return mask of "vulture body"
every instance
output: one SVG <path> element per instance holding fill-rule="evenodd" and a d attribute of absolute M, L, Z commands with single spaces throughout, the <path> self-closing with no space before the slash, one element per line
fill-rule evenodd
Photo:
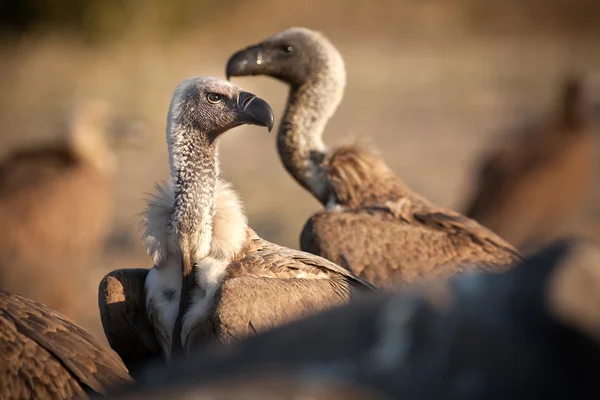
<path fill-rule="evenodd" d="M 597 184 L 597 167 L 598 150 L 597 139 L 591 117 L 584 79 L 580 77 L 571 77 L 563 83 L 556 107 L 548 116 L 522 130 L 519 134 L 503 140 L 503 144 L 486 156 L 482 162 L 473 196 L 466 208 L 466 214 L 500 235 L 512 244 L 524 251 L 531 251 L 563 235 L 585 233 L 585 227 L 589 222 L 586 217 L 586 207 Z"/>
<path fill-rule="evenodd" d="M 143 345 L 127 342 L 135 339 L 129 330 L 131 325 L 116 322 L 137 319 L 145 308 L 148 314 L 144 319 L 153 329 L 156 341 L 165 360 L 169 362 L 173 355 L 214 342 L 229 343 L 244 337 L 348 301 L 357 291 L 373 289 L 371 285 L 328 260 L 306 253 L 285 248 L 261 239 L 248 226 L 241 202 L 228 184 L 219 178 L 216 142 L 220 134 L 243 123 L 272 127 L 273 115 L 267 103 L 229 83 L 216 78 L 205 77 L 186 80 L 175 91 L 168 116 L 167 139 L 169 147 L 172 183 L 159 187 L 157 196 L 151 199 L 145 214 L 145 242 L 155 265 L 146 275 L 135 271 L 119 270 L 108 275 L 100 285 L 100 306 L 104 328 L 113 349 L 147 349 L 146 355 L 152 353 L 152 342 L 147 340 Z M 130 352 L 123 355 L 127 362 L 133 362 Z M 134 354 L 137 358 L 146 357 L 142 351 Z"/>
<path fill-rule="evenodd" d="M 104 393 L 109 388 L 132 382 L 124 364 L 113 351 L 100 344 L 93 336 L 60 314 L 42 304 L 12 293 L 0 289 L 0 399 L 83 399 L 93 392 Z"/>
<path fill-rule="evenodd" d="M 101 246 L 110 228 L 115 159 L 111 146 L 122 144 L 136 132 L 134 126 L 113 111 L 104 103 L 91 101 L 81 103 L 74 111 L 65 143 L 20 150 L 8 156 L 0 165 L 0 216 L 3 226 L 0 236 L 0 287 L 39 301 L 76 320 L 79 302 L 75 300 L 83 293 L 81 289 L 86 269 Z"/>
<path fill-rule="evenodd" d="M 236 52 L 229 60 L 226 68 L 227 76 L 268 75 L 288 83 L 291 87 L 285 112 L 281 122 L 277 139 L 278 152 L 287 171 L 322 203 L 325 209 L 312 216 L 303 228 L 300 240 L 301 249 L 333 261 L 377 285 L 397 285 L 452 275 L 463 270 L 476 268 L 492 271 L 503 271 L 520 259 L 514 248 L 495 234 L 471 220 L 453 211 L 436 206 L 410 190 L 386 165 L 382 159 L 367 149 L 357 145 L 343 146 L 333 150 L 328 149 L 322 141 L 323 129 L 342 99 L 346 78 L 343 59 L 335 47 L 319 33 L 303 28 L 290 28 L 257 44 Z"/>
<path fill-rule="evenodd" d="M 245 399 L 256 393 L 270 393 L 269 399 L 286 399 L 291 397 L 274 389 L 287 382 L 288 387 L 319 393 L 345 386 L 361 389 L 377 398 L 396 399 L 532 399 L 597 398 L 600 393 L 597 371 L 600 364 L 600 334 L 597 307 L 600 280 L 599 245 L 560 242 L 524 260 L 522 264 L 504 274 L 475 273 L 428 285 L 412 292 L 393 293 L 356 302 L 247 339 L 228 348 L 213 348 L 201 355 L 176 362 L 167 369 L 157 364 L 140 373 L 136 387 L 129 388 L 114 398 L 127 399 L 162 393 L 181 399 L 196 393 L 217 398 Z M 334 398 L 347 399 L 353 398 L 347 391 Z M 228 389 L 232 397 L 223 397 L 223 388 Z"/>

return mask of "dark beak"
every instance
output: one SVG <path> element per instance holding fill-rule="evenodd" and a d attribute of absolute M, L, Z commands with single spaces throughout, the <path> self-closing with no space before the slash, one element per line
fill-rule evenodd
<path fill-rule="evenodd" d="M 257 62 L 259 59 L 261 49 L 259 45 L 251 46 L 237 52 L 230 57 L 226 66 L 226 76 L 228 80 L 233 76 L 238 76 L 253 75 L 257 74 L 256 67 L 260 65 Z"/>
<path fill-rule="evenodd" d="M 274 114 L 269 104 L 265 101 L 251 93 L 242 91 L 239 95 L 237 102 L 238 114 L 240 117 L 239 122 L 268 127 L 269 132 L 271 131 L 274 123 Z"/>

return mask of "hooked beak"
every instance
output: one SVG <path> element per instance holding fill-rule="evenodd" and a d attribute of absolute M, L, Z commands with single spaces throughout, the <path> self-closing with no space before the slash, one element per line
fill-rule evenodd
<path fill-rule="evenodd" d="M 254 45 L 241 50 L 232 55 L 229 59 L 226 66 L 226 76 L 228 81 L 233 76 L 239 76 L 254 75 L 259 74 L 255 70 L 261 63 L 260 45 Z"/>
<path fill-rule="evenodd" d="M 244 123 L 267 127 L 269 132 L 272 130 L 274 122 L 274 114 L 269 104 L 265 101 L 251 93 L 242 91 L 238 96 L 237 102 L 238 122 L 240 123 Z"/>

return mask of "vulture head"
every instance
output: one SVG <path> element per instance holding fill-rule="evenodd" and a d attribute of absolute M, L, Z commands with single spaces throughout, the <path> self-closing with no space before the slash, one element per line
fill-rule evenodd
<path fill-rule="evenodd" d="M 325 77 L 345 85 L 345 70 L 342 56 L 329 40 L 321 34 L 306 28 L 294 27 L 283 31 L 259 43 L 241 50 L 232 55 L 228 61 L 226 68 L 226 75 L 228 79 L 233 76 L 267 75 L 283 81 L 293 86 L 300 86 L 319 77 Z"/>
<path fill-rule="evenodd" d="M 272 129 L 274 118 L 273 113 L 268 103 L 251 93 L 244 91 L 236 85 L 218 78 L 210 77 L 195 77 L 182 82 L 177 88 L 172 99 L 168 120 L 170 125 L 168 131 L 171 136 L 167 139 L 174 139 L 173 135 L 177 135 L 177 131 L 170 128 L 175 124 L 186 129 L 182 132 L 194 132 L 198 135 L 202 135 L 211 142 L 226 131 L 240 125 L 247 124 L 262 126 Z"/>

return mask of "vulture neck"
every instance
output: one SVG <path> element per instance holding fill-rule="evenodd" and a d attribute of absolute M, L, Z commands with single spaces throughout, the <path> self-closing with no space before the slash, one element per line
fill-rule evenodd
<path fill-rule="evenodd" d="M 345 84 L 345 72 L 340 55 L 326 66 L 322 68 L 301 85 L 291 87 L 285 111 L 279 129 L 277 140 L 278 151 L 281 159 L 286 169 L 294 178 L 300 184 L 314 195 L 322 204 L 326 204 L 329 198 L 330 188 L 324 166 L 328 150 L 323 141 L 323 132 L 327 123 L 337 108 L 342 98 Z"/>
<path fill-rule="evenodd" d="M 177 124 L 169 125 L 168 139 L 171 171 L 175 194 L 175 201 L 171 221 L 171 228 L 174 233 L 182 253 L 182 283 L 178 315 L 174 327 L 172 338 L 172 354 L 183 352 L 181 336 L 183 317 L 191 305 L 191 293 L 194 286 L 194 265 L 209 254 L 212 236 L 215 187 L 218 175 L 218 155 L 215 141 L 210 139 L 206 132 L 200 132 L 194 125 Z"/>

